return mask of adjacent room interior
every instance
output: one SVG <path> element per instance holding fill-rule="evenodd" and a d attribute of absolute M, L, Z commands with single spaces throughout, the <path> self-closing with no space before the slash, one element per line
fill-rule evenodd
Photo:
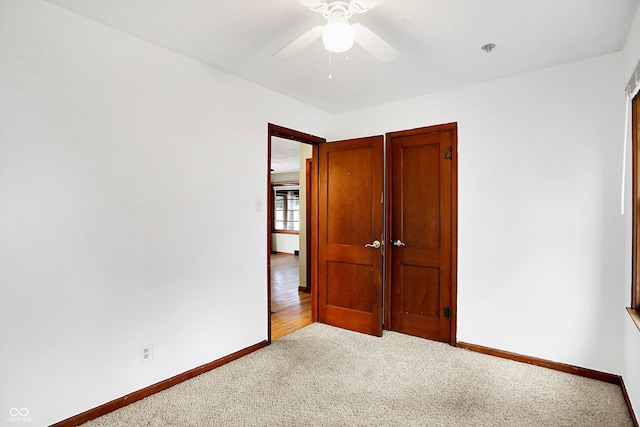
<path fill-rule="evenodd" d="M 313 154 L 312 146 L 298 141 L 272 136 L 270 140 L 270 178 L 272 198 L 271 203 L 270 218 L 268 226 L 271 232 L 270 263 L 271 306 L 270 310 L 271 322 L 271 339 L 274 340 L 312 323 L 311 302 L 311 273 L 309 251 L 311 246 L 309 230 L 312 225 L 307 223 L 310 219 L 308 189 L 308 177 Z"/>

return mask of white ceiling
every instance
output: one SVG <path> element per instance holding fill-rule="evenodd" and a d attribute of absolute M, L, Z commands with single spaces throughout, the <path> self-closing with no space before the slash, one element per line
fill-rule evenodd
<path fill-rule="evenodd" d="M 381 36 L 400 52 L 390 63 L 380 64 L 356 44 L 348 53 L 348 62 L 343 54 L 332 54 L 333 79 L 329 79 L 329 55 L 319 39 L 290 60 L 274 60 L 271 55 L 313 26 L 326 23 L 324 18 L 294 0 L 47 0 L 94 20 L 208 64 L 249 81 L 333 113 L 347 111 L 597 56 L 622 50 L 639 0 L 389 0 L 367 13 L 354 15 L 349 22 L 361 22 Z M 490 41 L 498 45 L 492 53 L 486 53 L 479 48 Z"/>
<path fill-rule="evenodd" d="M 300 156 L 301 158 L 300 142 L 272 136 L 271 139 L 271 168 L 273 173 L 300 172 Z"/>

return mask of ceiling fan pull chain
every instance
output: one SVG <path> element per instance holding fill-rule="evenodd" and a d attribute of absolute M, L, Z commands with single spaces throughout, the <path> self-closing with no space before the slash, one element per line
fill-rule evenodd
<path fill-rule="evenodd" d="M 328 78 L 331 79 L 332 79 L 332 54 L 333 53 L 329 52 L 329 73 Z"/>

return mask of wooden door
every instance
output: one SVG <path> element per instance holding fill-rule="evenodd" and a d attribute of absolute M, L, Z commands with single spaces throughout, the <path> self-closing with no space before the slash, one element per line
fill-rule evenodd
<path fill-rule="evenodd" d="M 456 124 L 449 124 L 407 131 L 387 134 L 389 177 L 389 240 L 390 268 L 387 276 L 390 281 L 388 296 L 390 300 L 391 330 L 443 342 L 455 342 L 455 297 L 454 241 L 455 161 L 457 151 Z"/>
<path fill-rule="evenodd" d="M 339 327 L 378 336 L 382 336 L 382 247 L 373 247 L 383 243 L 383 136 L 365 138 L 321 144 L 319 152 L 319 222 L 318 255 L 318 301 L 319 321 Z"/>

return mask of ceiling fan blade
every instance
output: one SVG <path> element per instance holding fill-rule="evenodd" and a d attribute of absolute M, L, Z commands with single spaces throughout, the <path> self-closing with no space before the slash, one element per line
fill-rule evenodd
<path fill-rule="evenodd" d="M 293 41 L 272 55 L 272 58 L 279 59 L 287 59 L 293 56 L 305 48 L 317 39 L 321 37 L 324 28 L 321 24 L 313 27 L 309 30 Z"/>
<path fill-rule="evenodd" d="M 363 13 L 369 11 L 387 0 L 352 0 L 351 4 L 352 8 L 355 13 Z"/>
<path fill-rule="evenodd" d="M 355 31 L 355 41 L 379 61 L 382 62 L 388 62 L 394 59 L 398 53 L 398 51 L 376 34 L 360 23 L 351 25 Z"/>

